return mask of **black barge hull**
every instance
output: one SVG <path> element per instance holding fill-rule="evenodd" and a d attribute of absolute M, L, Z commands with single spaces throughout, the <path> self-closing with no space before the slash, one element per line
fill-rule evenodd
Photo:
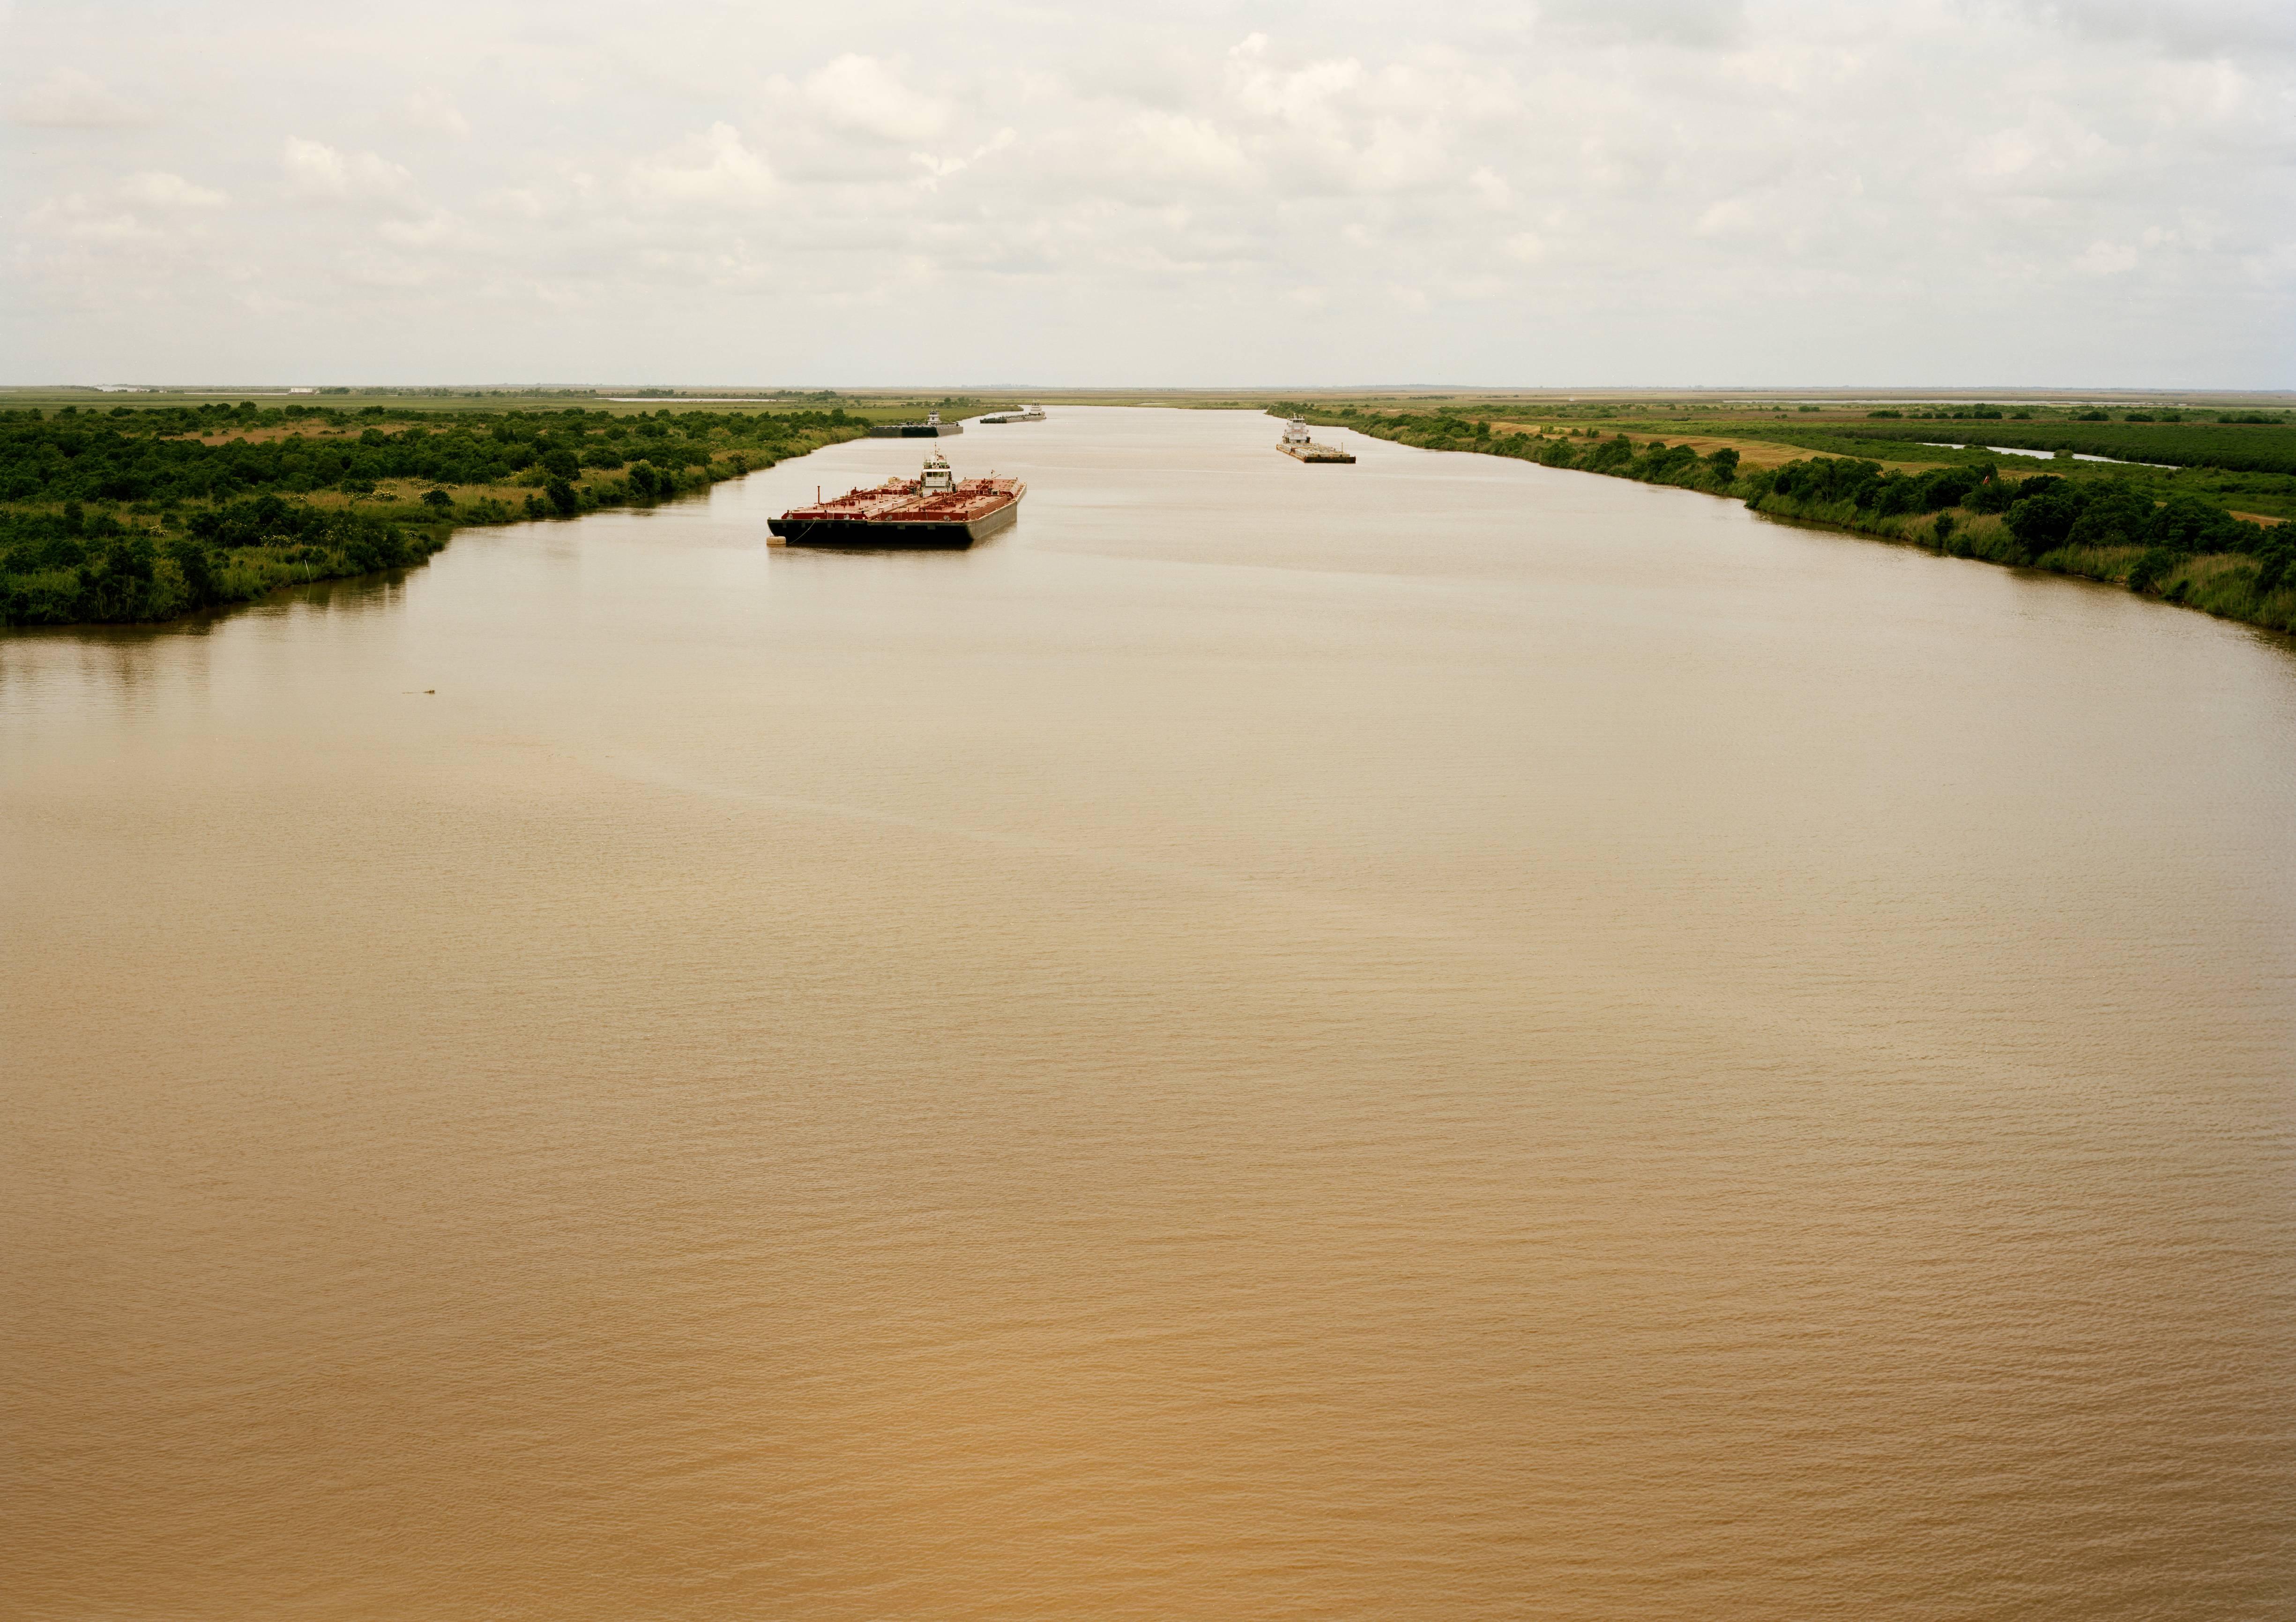
<path fill-rule="evenodd" d="M 969 523 L 879 522 L 849 519 L 806 519 L 791 517 L 769 519 L 769 530 L 787 546 L 851 550 L 964 549 L 1013 523 L 1020 504 L 1014 500 Z"/>

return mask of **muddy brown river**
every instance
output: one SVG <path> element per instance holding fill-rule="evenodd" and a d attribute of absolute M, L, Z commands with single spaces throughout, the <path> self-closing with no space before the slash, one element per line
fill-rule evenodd
<path fill-rule="evenodd" d="M 944 443 L 960 471 L 1030 482 L 1019 525 L 971 554 L 855 556 L 769 548 L 768 514 L 917 464 L 917 445 L 854 442 L 657 511 L 468 533 L 404 580 L 337 583 L 189 628 L 0 635 L 0 1611 L 38 1622 L 1481 1619 L 1603 1622 L 2284 1618 L 2296 1596 L 2296 659 L 2285 643 L 2117 591 L 1763 522 L 1710 497 L 1355 439 L 1356 466 L 1304 466 L 1276 453 L 1279 421 L 1235 413 L 1064 408 Z"/>

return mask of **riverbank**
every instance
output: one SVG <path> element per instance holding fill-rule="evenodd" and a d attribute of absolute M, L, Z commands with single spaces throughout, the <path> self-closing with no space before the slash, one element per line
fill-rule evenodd
<path fill-rule="evenodd" d="M 1708 437 L 1681 443 L 1587 427 L 1497 424 L 1457 414 L 1320 409 L 1297 402 L 1278 402 L 1270 411 L 1423 449 L 1493 455 L 1738 499 L 1755 512 L 2006 566 L 2030 567 L 2128 587 L 2138 594 L 2282 632 L 2296 632 L 2296 543 L 2286 526 L 2241 515 L 2194 495 L 2177 493 L 2162 499 L 2132 482 L 2064 479 L 2045 464 L 2013 468 L 1962 452 L 1944 465 L 1889 465 L 1861 457 L 1782 458 L 1770 444 L 1758 466 L 1750 448 Z"/>
<path fill-rule="evenodd" d="M 393 420 L 378 408 L 353 414 L 313 406 L 260 410 L 249 402 L 237 407 L 0 413 L 0 626 L 152 622 L 254 600 L 283 587 L 413 566 L 444 548 L 457 530 L 660 505 L 866 432 L 867 420 L 841 411 L 615 413 L 594 410 L 430 413 Z"/>

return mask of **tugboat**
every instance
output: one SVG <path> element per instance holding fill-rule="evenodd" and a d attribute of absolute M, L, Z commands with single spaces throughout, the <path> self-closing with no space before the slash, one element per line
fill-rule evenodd
<path fill-rule="evenodd" d="M 962 424 L 942 422 L 938 410 L 931 410 L 923 423 L 907 422 L 878 424 L 867 429 L 865 437 L 900 438 L 935 437 L 960 434 L 964 432 Z"/>
<path fill-rule="evenodd" d="M 856 488 L 845 496 L 792 509 L 769 521 L 769 530 L 787 545 L 850 549 L 964 549 L 1013 523 L 1027 485 L 1016 479 L 956 479 L 947 459 L 936 450 L 927 455 L 919 480 L 890 479 L 879 487 Z"/>
<path fill-rule="evenodd" d="M 1279 445 L 1279 449 L 1302 462 L 1353 464 L 1357 459 L 1353 454 L 1339 448 L 1320 444 L 1312 440 L 1308 427 L 1303 418 L 1290 419 Z"/>

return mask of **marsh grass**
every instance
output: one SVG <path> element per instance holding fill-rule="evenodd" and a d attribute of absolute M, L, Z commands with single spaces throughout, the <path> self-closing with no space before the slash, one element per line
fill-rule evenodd
<path fill-rule="evenodd" d="M 2284 587 L 2266 596 L 2258 594 L 2259 569 L 2256 559 L 2233 554 L 2210 554 L 2182 558 L 2166 569 L 2148 593 L 2169 602 L 2196 608 L 2218 617 L 2240 621 L 2284 632 L 2296 632 L 2296 587 Z M 2093 548 L 2068 546 L 2046 555 L 2034 565 L 2043 570 L 2117 584 L 2128 584 L 2149 549 L 2140 547 Z"/>

